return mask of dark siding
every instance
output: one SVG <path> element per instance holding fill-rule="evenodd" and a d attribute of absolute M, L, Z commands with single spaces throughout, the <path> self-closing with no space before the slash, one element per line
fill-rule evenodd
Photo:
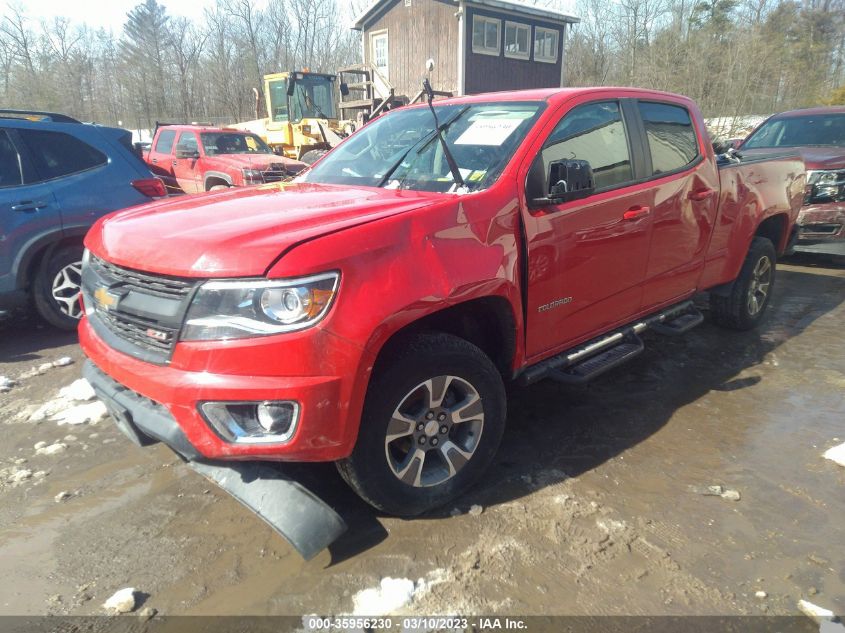
<path fill-rule="evenodd" d="M 561 77 L 562 49 L 564 38 L 563 25 L 540 21 L 527 16 L 520 16 L 483 10 L 467 6 L 466 32 L 465 93 L 470 94 L 495 91 L 540 88 L 559 87 Z M 500 39 L 500 52 L 499 57 L 472 53 L 472 21 L 475 14 L 502 20 Z M 532 26 L 529 43 L 530 57 L 527 61 L 504 57 L 504 21 L 514 21 Z M 557 63 L 553 64 L 534 61 L 533 56 L 534 26 L 538 26 L 559 30 Z"/>
<path fill-rule="evenodd" d="M 365 62 L 370 63 L 370 32 L 388 29 L 388 49 L 389 79 L 397 94 L 411 98 L 419 92 L 422 80 L 426 75 L 425 61 L 432 58 L 435 62 L 435 69 L 431 74 L 431 81 L 434 89 L 457 93 L 458 18 L 454 16 L 458 5 L 448 0 L 411 0 L 411 7 L 404 6 L 404 0 L 394 0 L 385 5 L 373 21 L 367 23 L 364 33 Z"/>

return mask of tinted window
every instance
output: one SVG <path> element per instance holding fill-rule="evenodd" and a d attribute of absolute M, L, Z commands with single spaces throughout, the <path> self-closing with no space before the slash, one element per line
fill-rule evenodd
<path fill-rule="evenodd" d="M 0 187 L 7 187 L 21 185 L 23 181 L 19 156 L 8 135 L 5 131 L 0 130 Z"/>
<path fill-rule="evenodd" d="M 41 180 L 47 180 L 80 172 L 105 164 L 108 160 L 107 156 L 80 140 L 66 133 L 21 129 L 18 131 L 28 149 L 37 172 Z"/>
<path fill-rule="evenodd" d="M 198 144 L 196 136 L 194 133 L 182 133 L 180 136 L 176 147 L 177 151 L 196 152 L 198 151 Z"/>
<path fill-rule="evenodd" d="M 633 174 L 625 129 L 617 102 L 602 102 L 579 106 L 568 113 L 553 130 L 542 151 L 544 173 L 548 174 L 548 168 L 551 161 L 570 159 L 579 159 L 588 161 L 592 168 L 597 189 L 604 189 L 633 180 Z"/>
<path fill-rule="evenodd" d="M 778 119 L 770 119 L 758 128 L 742 145 L 743 149 L 777 147 L 824 146 L 845 147 L 845 114 L 816 115 L 794 116 Z"/>
<path fill-rule="evenodd" d="M 165 154 L 170 154 L 172 149 L 175 138 L 175 131 L 171 130 L 167 130 L 160 132 L 153 151 Z"/>
<path fill-rule="evenodd" d="M 657 103 L 639 102 L 639 109 L 645 128 L 652 160 L 653 174 L 671 172 L 682 168 L 692 162 L 698 155 L 697 138 L 688 112 L 684 107 Z"/>

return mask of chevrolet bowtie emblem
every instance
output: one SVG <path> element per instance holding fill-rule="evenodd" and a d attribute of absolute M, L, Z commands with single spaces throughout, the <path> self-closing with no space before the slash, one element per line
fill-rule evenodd
<path fill-rule="evenodd" d="M 118 302 L 119 297 L 109 292 L 107 288 L 103 287 L 98 287 L 94 293 L 94 300 L 98 307 L 104 310 L 110 310 L 115 308 Z"/>

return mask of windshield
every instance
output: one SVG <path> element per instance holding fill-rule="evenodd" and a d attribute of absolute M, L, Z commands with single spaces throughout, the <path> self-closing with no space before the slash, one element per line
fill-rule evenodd
<path fill-rule="evenodd" d="M 742 145 L 742 149 L 813 146 L 845 147 L 845 114 L 829 114 L 825 115 L 814 115 L 798 116 L 768 120 L 750 136 Z"/>
<path fill-rule="evenodd" d="M 291 108 L 293 112 L 292 121 L 299 121 L 305 118 L 337 119 L 334 104 L 334 82 L 325 76 L 313 75 L 303 75 L 302 78 L 296 78 L 294 85 L 294 93 L 290 100 Z"/>
<path fill-rule="evenodd" d="M 433 115 L 428 108 L 400 109 L 383 116 L 356 133 L 302 177 L 304 181 L 331 184 L 357 185 L 442 192 L 454 191 L 456 186 L 441 144 L 435 135 Z M 481 190 L 492 184 L 501 172 L 544 107 L 543 102 L 512 103 L 457 104 L 435 106 L 444 136 L 468 190 Z"/>
<path fill-rule="evenodd" d="M 201 133 L 201 139 L 206 155 L 239 154 L 272 154 L 273 152 L 261 138 L 254 134 L 234 133 Z"/>

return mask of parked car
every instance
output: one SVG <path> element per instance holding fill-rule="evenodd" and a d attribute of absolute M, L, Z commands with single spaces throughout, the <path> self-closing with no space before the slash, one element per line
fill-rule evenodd
<path fill-rule="evenodd" d="M 78 300 L 84 235 L 95 220 L 112 211 L 143 203 L 165 195 L 164 187 L 133 151 L 130 132 L 122 129 L 82 123 L 61 114 L 0 109 L 0 271 L 0 312 L 21 306 L 31 297 L 40 315 L 55 327 L 74 330 L 82 313 Z"/>
<path fill-rule="evenodd" d="M 497 451 L 506 420 L 505 382 L 528 384 L 545 378 L 582 384 L 642 352 L 642 331 L 679 335 L 704 320 L 690 299 L 700 291 L 709 291 L 712 321 L 729 328 L 746 330 L 759 324 L 771 300 L 777 256 L 787 245 L 804 194 L 804 166 L 799 157 L 717 164 L 698 106 L 686 97 L 648 90 L 583 88 L 483 94 L 443 100 L 429 106 L 398 108 L 368 124 L 283 188 L 253 188 L 188 201 L 175 198 L 101 220 L 87 236 L 83 281 L 86 315 L 79 329 L 87 377 L 126 435 L 140 445 L 161 441 L 262 515 L 308 556 L 344 529 L 331 510 L 276 471 L 260 467 L 266 461 L 334 461 L 351 488 L 376 508 L 395 515 L 415 515 L 454 500 L 485 472 Z"/>
<path fill-rule="evenodd" d="M 801 152 L 807 169 L 807 189 L 804 204 L 798 219 L 799 231 L 795 251 L 820 252 L 845 255 L 845 106 L 795 110 L 774 115 L 765 121 L 739 146 L 738 150 L 749 158 L 781 150 Z"/>
<path fill-rule="evenodd" d="M 193 193 L 286 180 L 306 167 L 305 163 L 274 154 L 270 147 L 257 135 L 242 130 L 191 125 L 160 125 L 156 128 L 150 150 L 145 155 L 145 159 L 155 174 L 161 177 L 171 192 Z"/>

